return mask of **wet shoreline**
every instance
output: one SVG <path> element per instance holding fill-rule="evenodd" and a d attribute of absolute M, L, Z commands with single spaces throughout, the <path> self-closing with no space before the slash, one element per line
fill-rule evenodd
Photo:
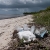
<path fill-rule="evenodd" d="M 24 16 L 26 15 L 0 15 L 0 20 L 6 19 L 15 18 Z"/>

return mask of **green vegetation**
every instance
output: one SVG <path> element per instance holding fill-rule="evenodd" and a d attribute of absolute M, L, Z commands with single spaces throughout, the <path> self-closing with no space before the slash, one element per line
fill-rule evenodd
<path fill-rule="evenodd" d="M 45 26 L 48 26 L 49 28 L 50 24 L 50 12 L 46 12 L 44 13 L 45 12 L 41 13 L 34 14 L 35 18 L 34 16 L 34 21 L 38 24 Z"/>
<path fill-rule="evenodd" d="M 50 7 L 48 7 L 44 10 L 41 10 L 37 12 L 25 12 L 22 14 L 26 15 L 31 14 L 35 14 L 39 13 L 46 12 L 50 11 Z"/>
<path fill-rule="evenodd" d="M 33 17 L 36 24 L 41 25 L 47 27 L 47 28 L 49 31 L 50 34 L 50 7 L 49 7 L 47 8 L 45 9 L 47 10 L 44 10 L 39 13 L 33 14 L 35 16 Z"/>
<path fill-rule="evenodd" d="M 20 45 L 24 43 L 22 42 L 25 40 L 21 39 L 18 43 L 19 43 L 18 46 L 22 46 Z"/>
<path fill-rule="evenodd" d="M 32 14 L 36 14 L 38 12 L 25 12 L 22 14 L 27 15 Z"/>

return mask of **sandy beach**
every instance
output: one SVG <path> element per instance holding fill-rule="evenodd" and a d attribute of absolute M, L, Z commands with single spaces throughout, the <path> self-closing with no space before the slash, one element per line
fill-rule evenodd
<path fill-rule="evenodd" d="M 18 26 L 23 26 L 23 25 L 28 23 L 32 21 L 32 15 L 26 15 L 28 16 L 19 17 L 15 18 L 7 19 L 0 20 L 0 50 L 4 50 L 5 48 L 5 50 L 9 47 L 8 44 L 11 40 L 12 34 L 14 30 L 15 27 Z"/>

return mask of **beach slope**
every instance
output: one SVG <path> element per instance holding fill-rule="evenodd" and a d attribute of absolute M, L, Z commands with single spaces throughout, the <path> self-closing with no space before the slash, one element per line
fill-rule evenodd
<path fill-rule="evenodd" d="M 7 19 L 0 20 L 0 50 L 5 50 L 9 47 L 8 44 L 11 40 L 12 34 L 14 30 L 15 27 L 18 26 L 24 26 L 22 25 L 27 24 L 32 21 L 32 15 L 28 15 L 26 16 L 19 17 L 15 18 Z"/>

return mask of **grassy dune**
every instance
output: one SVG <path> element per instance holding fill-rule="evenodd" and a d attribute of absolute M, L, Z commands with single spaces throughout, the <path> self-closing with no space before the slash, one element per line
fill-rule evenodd
<path fill-rule="evenodd" d="M 33 17 L 36 24 L 41 25 L 47 27 L 47 28 L 49 31 L 50 33 L 50 7 L 46 9 L 46 10 L 39 13 L 33 14 L 35 16 Z"/>

